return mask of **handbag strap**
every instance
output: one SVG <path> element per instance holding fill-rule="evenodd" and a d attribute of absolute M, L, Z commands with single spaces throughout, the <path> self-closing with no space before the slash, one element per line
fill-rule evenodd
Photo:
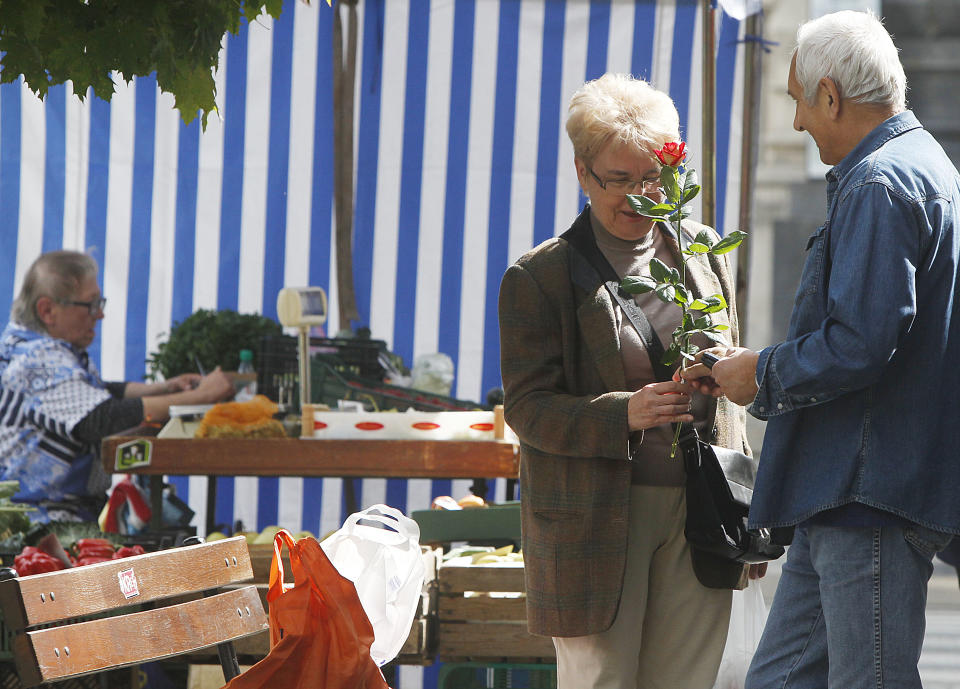
<path fill-rule="evenodd" d="M 581 214 L 571 228 L 560 236 L 571 246 L 571 274 L 574 282 L 590 290 L 598 283 L 602 282 L 607 290 L 626 315 L 639 336 L 650 359 L 656 380 L 660 382 L 671 380 L 673 371 L 661 363 L 665 350 L 657 334 L 642 309 L 629 294 L 625 293 L 620 286 L 620 277 L 597 246 L 590 222 L 588 206 Z"/>

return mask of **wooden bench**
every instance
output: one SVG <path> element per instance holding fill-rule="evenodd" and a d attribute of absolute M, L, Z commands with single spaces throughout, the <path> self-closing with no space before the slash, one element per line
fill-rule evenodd
<path fill-rule="evenodd" d="M 22 577 L 7 568 L 5 580 L 0 581 L 0 605 L 6 625 L 15 631 L 13 654 L 20 680 L 27 687 L 185 654 L 216 645 L 227 682 L 240 673 L 231 641 L 267 630 L 269 624 L 255 586 L 236 587 L 219 593 L 219 589 L 252 579 L 253 574 L 245 538 L 237 537 L 209 543 L 201 543 L 82 567 Z"/>

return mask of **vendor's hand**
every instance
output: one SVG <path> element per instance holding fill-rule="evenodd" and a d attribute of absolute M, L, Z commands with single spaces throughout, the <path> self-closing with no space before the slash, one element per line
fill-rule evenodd
<path fill-rule="evenodd" d="M 684 383 L 673 381 L 666 381 L 649 384 L 632 394 L 628 404 L 628 422 L 630 431 L 642 430 L 669 423 L 690 423 L 694 420 L 690 410 L 690 386 Z"/>
<path fill-rule="evenodd" d="M 767 571 L 768 565 L 767 561 L 762 563 L 754 564 L 749 565 L 748 578 L 752 580 L 757 580 L 763 578 Z"/>
<path fill-rule="evenodd" d="M 215 370 L 201 379 L 196 389 L 197 394 L 203 402 L 208 403 L 218 402 L 232 397 L 235 392 L 235 386 L 218 365 Z"/>
<path fill-rule="evenodd" d="M 189 390 L 196 388 L 199 384 L 202 378 L 201 374 L 193 373 L 186 373 L 177 376 L 166 381 L 166 388 L 164 392 L 167 394 Z"/>

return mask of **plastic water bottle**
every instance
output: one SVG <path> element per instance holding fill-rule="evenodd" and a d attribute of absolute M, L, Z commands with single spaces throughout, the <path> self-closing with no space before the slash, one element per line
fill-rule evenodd
<path fill-rule="evenodd" d="M 252 350 L 244 349 L 239 352 L 240 363 L 237 370 L 239 374 L 255 374 L 255 370 L 252 362 L 253 358 Z M 235 395 L 235 401 L 247 401 L 253 398 L 257 393 L 257 385 L 256 380 L 248 382 L 244 382 Z"/>

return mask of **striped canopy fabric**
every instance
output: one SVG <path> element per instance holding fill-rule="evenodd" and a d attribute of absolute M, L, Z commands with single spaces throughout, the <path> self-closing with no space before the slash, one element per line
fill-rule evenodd
<path fill-rule="evenodd" d="M 360 0 L 356 87 L 354 275 L 360 321 L 410 365 L 417 355 L 444 351 L 457 365 L 453 396 L 481 401 L 499 382 L 496 304 L 499 282 L 506 267 L 531 247 L 565 230 L 583 204 L 564 127 L 567 100 L 582 83 L 607 71 L 634 73 L 672 94 L 696 169 L 701 135 L 701 2 L 687 0 Z M 41 102 L 20 82 L 0 87 L 0 304 L 10 304 L 28 265 L 42 252 L 62 247 L 89 250 L 99 261 L 108 310 L 91 353 L 107 380 L 141 380 L 147 356 L 173 324 L 199 308 L 225 308 L 274 316 L 277 291 L 287 285 L 322 285 L 330 294 L 330 333 L 339 328 L 333 236 L 332 24 L 336 6 L 287 0 L 279 21 L 264 17 L 225 39 L 217 77 L 219 110 L 203 133 L 197 120 L 187 127 L 151 77 L 118 82 L 113 101 L 74 98 L 70 87 L 58 86 Z M 218 481 L 217 521 L 229 525 L 239 518 L 249 529 L 275 524 L 322 534 L 338 526 L 344 514 L 340 479 L 234 479 Z M 722 232 L 736 226 L 740 142 L 742 26 L 717 12 L 717 225 Z M 465 495 L 469 482 L 370 479 L 358 483 L 361 506 L 383 501 L 407 512 L 428 507 L 433 495 Z M 180 493 L 200 515 L 205 509 L 205 477 L 173 479 Z"/>

